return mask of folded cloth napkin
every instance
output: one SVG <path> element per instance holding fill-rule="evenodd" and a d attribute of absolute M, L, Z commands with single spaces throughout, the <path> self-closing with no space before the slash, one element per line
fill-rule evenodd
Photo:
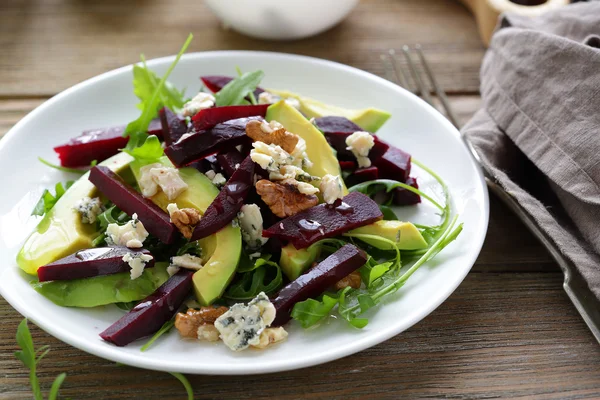
<path fill-rule="evenodd" d="M 484 59 L 481 74 L 481 90 L 483 106 L 462 130 L 480 155 L 483 165 L 496 179 L 527 211 L 566 258 L 571 260 L 596 298 L 600 299 L 600 0 L 570 5 L 533 19 L 511 14 L 503 15 Z"/>

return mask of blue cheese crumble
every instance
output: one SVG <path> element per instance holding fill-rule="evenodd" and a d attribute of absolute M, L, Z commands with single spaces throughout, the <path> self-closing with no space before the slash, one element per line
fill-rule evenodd
<path fill-rule="evenodd" d="M 141 276 L 147 263 L 153 259 L 152 255 L 141 253 L 128 253 L 123 256 L 122 261 L 127 262 L 131 268 L 130 275 L 132 280 L 136 279 Z"/>
<path fill-rule="evenodd" d="M 94 198 L 84 197 L 78 201 L 73 208 L 81 215 L 81 219 L 82 223 L 87 224 L 92 224 L 96 222 L 98 216 L 103 212 L 102 203 L 98 197 Z"/>
<path fill-rule="evenodd" d="M 106 241 L 108 245 L 121 246 L 125 246 L 129 248 L 141 248 L 145 239 L 147 238 L 149 234 L 146 230 L 141 221 L 138 220 L 137 214 L 133 214 L 132 219 L 122 226 L 115 223 L 109 224 L 106 231 Z"/>
<path fill-rule="evenodd" d="M 203 92 L 199 92 L 196 96 L 186 103 L 184 105 L 182 114 L 186 117 L 191 117 L 198 113 L 200 110 L 213 107 L 215 104 L 215 97 L 208 93 Z"/>
<path fill-rule="evenodd" d="M 374 138 L 370 133 L 361 131 L 357 131 L 350 135 L 346 139 L 347 150 L 350 150 L 356 158 L 358 163 L 359 168 L 365 168 L 371 166 L 371 161 L 368 157 L 369 153 L 371 149 L 374 145 Z"/>
<path fill-rule="evenodd" d="M 139 186 L 143 196 L 146 197 L 151 197 L 157 194 L 160 188 L 165 194 L 169 200 L 174 200 L 183 192 L 188 189 L 188 185 L 184 182 L 179 173 L 178 169 L 170 167 L 166 167 L 159 163 L 153 163 L 140 168 L 140 173 Z"/>
<path fill-rule="evenodd" d="M 214 326 L 220 332 L 220 337 L 229 348 L 234 351 L 240 351 L 252 346 L 257 347 L 261 345 L 261 335 L 270 325 L 274 321 L 276 311 L 274 306 L 263 291 L 260 294 L 247 305 L 240 303 L 233 305 L 227 312 L 222 315 L 215 321 Z"/>
<path fill-rule="evenodd" d="M 262 236 L 263 228 L 263 218 L 259 207 L 255 204 L 247 204 L 242 206 L 238 216 L 239 224 L 241 228 L 242 237 L 248 248 L 252 250 L 260 249 L 269 239 Z"/>
<path fill-rule="evenodd" d="M 171 258 L 171 266 L 180 268 L 179 267 L 192 270 L 200 270 L 203 266 L 201 258 L 190 254 L 184 254 L 180 256 L 175 256 Z"/>
<path fill-rule="evenodd" d="M 327 174 L 322 177 L 320 184 L 320 192 L 322 193 L 323 199 L 327 204 L 333 204 L 337 199 L 341 199 L 343 196 L 343 185 L 341 179 L 339 175 L 333 175 Z"/>

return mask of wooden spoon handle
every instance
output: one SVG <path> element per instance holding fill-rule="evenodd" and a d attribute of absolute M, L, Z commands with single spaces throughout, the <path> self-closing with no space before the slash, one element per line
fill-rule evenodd
<path fill-rule="evenodd" d="M 498 17 L 503 12 L 508 11 L 531 17 L 539 15 L 545 12 L 568 4 L 569 0 L 479 0 L 459 0 L 472 11 L 475 17 L 479 32 L 482 40 L 487 47 L 496 26 Z"/>

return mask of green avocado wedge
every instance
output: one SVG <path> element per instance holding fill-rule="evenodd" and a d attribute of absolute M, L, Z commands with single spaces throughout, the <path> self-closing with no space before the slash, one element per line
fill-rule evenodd
<path fill-rule="evenodd" d="M 168 263 L 156 263 L 154 267 L 146 269 L 140 277 L 132 280 L 128 272 L 90 278 L 65 281 L 36 282 L 32 284 L 34 289 L 57 305 L 69 307 L 93 307 L 120 302 L 128 302 L 140 300 L 151 294 L 170 277 L 166 271 Z"/>
<path fill-rule="evenodd" d="M 86 173 L 70 187 L 54 206 L 42 219 L 34 231 L 25 242 L 17 256 L 17 262 L 20 268 L 28 274 L 35 275 L 39 267 L 48 264 L 82 249 L 90 248 L 92 241 L 97 234 L 95 224 L 82 224 L 80 215 L 73 209 L 74 204 L 83 197 L 95 197 L 97 192 L 95 187 L 88 179 L 89 173 Z M 117 173 L 122 173 L 133 159 L 130 155 L 122 152 L 104 161 L 100 165 L 106 166 Z"/>
<path fill-rule="evenodd" d="M 309 268 L 319 255 L 321 247 L 317 245 L 310 246 L 307 248 L 298 250 L 291 243 L 281 248 L 280 266 L 283 272 L 291 282 L 296 279 Z"/>
<path fill-rule="evenodd" d="M 199 241 L 202 252 L 202 258 L 204 262 L 204 267 L 196 272 L 193 277 L 194 289 L 198 302 L 202 305 L 209 305 L 221 296 L 233 277 L 240 259 L 242 247 L 241 231 L 239 227 L 235 227 L 230 224 L 212 235 Z M 187 183 L 188 189 L 182 193 L 173 201 L 169 201 L 165 194 L 161 191 L 152 197 L 152 201 L 165 211 L 169 203 L 176 203 L 179 208 L 195 208 L 203 214 L 217 195 L 219 191 L 205 175 L 193 168 L 186 167 L 178 170 L 182 180 Z M 137 160 L 131 164 L 132 172 L 138 181 L 140 177 L 140 168 L 148 163 L 141 162 Z M 158 162 L 168 167 L 174 167 L 167 157 L 162 157 Z"/>
<path fill-rule="evenodd" d="M 328 174 L 336 176 L 341 176 L 341 172 L 338 161 L 332 149 L 321 132 L 307 119 L 297 110 L 282 100 L 270 106 L 267 111 L 266 117 L 267 121 L 275 120 L 282 124 L 287 130 L 299 136 L 306 141 L 307 150 L 306 151 L 308 157 L 313 164 L 311 167 L 307 167 L 306 171 L 313 176 L 322 177 Z M 347 189 L 344 184 L 344 195 L 348 193 Z"/>
<path fill-rule="evenodd" d="M 317 118 L 325 116 L 340 116 L 345 117 L 358 125 L 366 131 L 374 133 L 390 118 L 390 114 L 382 110 L 373 108 L 359 109 L 347 109 L 340 107 L 326 104 L 310 98 L 302 96 L 292 92 L 269 89 L 268 91 L 277 95 L 283 98 L 293 98 L 299 101 L 300 105 L 300 111 L 308 118 Z"/>
<path fill-rule="evenodd" d="M 405 222 L 393 220 L 382 220 L 371 224 L 348 231 L 348 234 L 364 234 L 378 236 L 382 237 L 396 243 L 400 250 L 412 250 L 425 249 L 428 245 L 418 229 L 415 225 L 409 222 Z M 383 242 L 360 237 L 359 239 L 381 250 L 393 250 L 392 246 Z"/>

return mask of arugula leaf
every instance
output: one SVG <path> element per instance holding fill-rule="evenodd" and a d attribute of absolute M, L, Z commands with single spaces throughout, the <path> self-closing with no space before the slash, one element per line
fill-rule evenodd
<path fill-rule="evenodd" d="M 188 400 L 194 400 L 193 388 L 192 387 L 190 383 L 184 375 L 180 373 L 173 372 L 169 372 L 172 376 L 179 380 L 183 385 L 186 391 L 188 396 Z"/>
<path fill-rule="evenodd" d="M 244 99 L 251 93 L 253 93 L 256 88 L 260 83 L 264 76 L 264 72 L 260 70 L 252 72 L 245 73 L 231 81 L 215 94 L 216 105 L 217 107 L 244 104 L 245 100 Z"/>
<path fill-rule="evenodd" d="M 124 149 L 124 151 L 139 160 L 147 161 L 149 162 L 157 160 L 164 155 L 164 151 L 159 140 L 157 136 L 151 135 L 147 136 L 143 144 L 138 147 L 131 149 Z"/>
<path fill-rule="evenodd" d="M 156 114 L 160 104 L 162 95 L 161 94 L 167 79 L 185 51 L 193 38 L 193 35 L 190 33 L 187 39 L 173 62 L 158 84 L 156 85 L 152 94 L 144 103 L 142 112 L 139 118 L 129 123 L 126 128 L 123 136 L 130 138 L 126 147 L 128 150 L 132 150 L 145 141 L 149 124 Z"/>
<path fill-rule="evenodd" d="M 37 365 L 41 360 L 49 351 L 49 346 L 44 346 L 36 352 L 34 348 L 33 340 L 27 324 L 27 319 L 23 319 L 18 327 L 16 335 L 16 340 L 21 350 L 15 351 L 14 355 L 30 370 L 30 382 L 33 394 L 35 400 L 43 400 L 43 397 L 36 372 Z M 55 380 L 52 385 L 49 396 L 49 400 L 54 400 L 57 398 L 60 387 L 66 377 L 66 373 L 61 373 Z M 42 353 L 38 356 L 36 355 Z"/>
<path fill-rule="evenodd" d="M 196 256 L 201 257 L 202 255 L 202 250 L 200 246 L 198 241 L 192 241 L 194 242 L 189 242 L 180 247 L 176 254 L 177 256 L 181 256 L 185 254 L 195 255 Z"/>
<path fill-rule="evenodd" d="M 308 299 L 304 301 L 296 303 L 293 308 L 291 313 L 291 317 L 300 323 L 303 328 L 308 328 L 316 324 L 331 313 L 332 309 L 339 303 L 339 295 L 331 295 L 326 293 L 322 295 L 320 299 Z"/>
<path fill-rule="evenodd" d="M 252 269 L 247 272 L 242 272 L 236 280 L 229 287 L 223 296 L 232 300 L 250 300 L 257 296 L 260 292 L 271 293 L 278 289 L 283 283 L 282 271 L 278 264 L 260 257 L 255 263 Z"/>
<path fill-rule="evenodd" d="M 134 65 L 133 70 L 133 78 L 134 94 L 142 101 L 136 106 L 143 112 L 145 105 L 151 101 L 153 94 L 157 87 L 160 80 L 154 72 L 147 67 L 146 62 L 143 55 L 141 55 L 142 65 Z M 176 113 L 182 109 L 186 101 L 184 91 L 178 91 L 171 83 L 167 81 L 160 90 L 159 93 L 162 105 L 169 108 Z M 156 113 L 153 117 L 154 119 L 157 115 Z"/>
<path fill-rule="evenodd" d="M 64 186 L 60 182 L 55 185 L 55 196 L 50 191 L 46 189 L 43 193 L 40 199 L 33 210 L 31 215 L 36 216 L 42 216 L 50 211 L 67 190 L 73 185 L 74 181 L 68 181 Z"/>
<path fill-rule="evenodd" d="M 446 209 L 431 197 L 422 191 L 404 183 L 387 179 L 378 179 L 361 183 L 348 188 L 348 192 L 359 192 L 367 195 L 371 197 L 372 196 L 383 189 L 388 193 L 396 188 L 403 188 L 417 194 L 431 202 L 431 203 L 442 212 Z"/>
<path fill-rule="evenodd" d="M 144 352 L 149 349 L 152 344 L 160 337 L 164 334 L 167 333 L 173 328 L 174 324 L 174 319 L 171 319 L 163 324 L 163 326 L 149 339 L 147 343 L 143 345 L 140 349 L 141 352 Z"/>
<path fill-rule="evenodd" d="M 368 262 L 362 267 L 358 270 L 361 276 L 361 279 L 365 284 L 367 288 L 372 286 L 374 281 L 375 281 L 386 273 L 394 265 L 394 261 L 383 262 L 385 263 L 379 263 L 375 262 L 371 256 Z"/>
<path fill-rule="evenodd" d="M 383 220 L 399 220 L 399 219 L 393 210 L 389 206 L 383 205 L 379 205 L 379 207 L 383 215 Z"/>
<path fill-rule="evenodd" d="M 54 164 L 46 160 L 41 157 L 38 157 L 38 160 L 42 163 L 47 166 L 63 172 L 82 174 L 86 173 L 89 169 L 69 168 Z M 92 167 L 96 164 L 90 166 L 92 166 Z"/>

